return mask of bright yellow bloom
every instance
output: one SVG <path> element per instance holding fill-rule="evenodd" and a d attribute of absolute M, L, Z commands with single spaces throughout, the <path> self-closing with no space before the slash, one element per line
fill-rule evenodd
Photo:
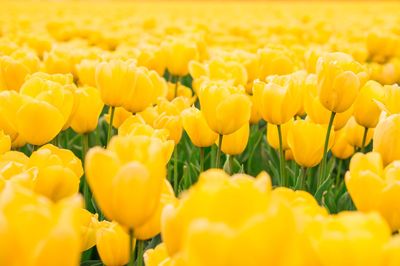
<path fill-rule="evenodd" d="M 169 72 L 173 75 L 181 76 L 185 76 L 189 71 L 188 66 L 190 61 L 198 59 L 199 55 L 198 47 L 194 41 L 181 38 L 174 38 L 176 39 L 169 40 L 164 43 L 164 49 L 166 57 L 166 66 Z"/>
<path fill-rule="evenodd" d="M 240 154 L 244 151 L 247 146 L 248 140 L 249 138 L 250 128 L 249 124 L 244 124 L 241 128 L 234 132 L 230 134 L 224 136 L 223 138 L 221 150 L 226 154 L 232 155 L 236 155 Z"/>
<path fill-rule="evenodd" d="M 194 107 L 192 107 L 183 111 L 181 115 L 182 119 L 183 127 L 189 136 L 192 142 L 195 146 L 202 147 L 206 147 L 210 146 L 215 143 L 218 135 L 213 131 L 209 127 L 201 111 Z"/>
<path fill-rule="evenodd" d="M 333 155 L 338 158 L 341 159 L 346 159 L 353 155 L 355 151 L 355 148 L 348 142 L 346 134 L 346 128 L 344 128 L 339 130 L 335 131 L 335 138 L 334 143 L 331 149 Z"/>
<path fill-rule="evenodd" d="M 340 113 L 344 112 L 352 105 L 356 98 L 360 87 L 365 81 L 367 74 L 359 63 L 353 60 L 352 56 L 342 53 L 337 52 L 335 53 L 329 53 L 322 56 L 318 60 L 316 72 L 318 81 L 317 83 L 319 99 L 324 107 L 333 112 Z"/>
<path fill-rule="evenodd" d="M 2 154 L 10 150 L 11 148 L 11 140 L 10 136 L 6 135 L 3 130 L 0 130 L 0 154 Z"/>
<path fill-rule="evenodd" d="M 88 211 L 85 209 L 80 209 L 81 227 L 81 233 L 82 239 L 81 250 L 83 251 L 87 250 L 96 245 L 96 236 L 97 232 L 100 227 L 100 223 L 98 220 L 98 214 L 93 214 Z"/>
<path fill-rule="evenodd" d="M 319 164 L 323 157 L 324 146 L 325 142 L 325 137 L 327 133 L 327 127 L 322 125 L 316 124 L 310 121 L 304 120 L 296 120 L 290 128 L 287 134 L 287 142 L 289 147 L 293 154 L 295 161 L 300 165 L 306 167 L 313 167 L 318 164 Z M 328 149 L 333 146 L 334 138 L 334 132 L 331 131 L 329 139 Z"/>
<path fill-rule="evenodd" d="M 365 130 L 365 128 L 357 123 L 354 117 L 351 117 L 348 121 L 346 125 L 342 130 L 344 130 L 347 141 L 349 144 L 355 147 L 362 147 L 362 143 Z M 366 137 L 364 146 L 367 146 L 371 141 L 374 133 L 374 129 L 372 128 L 368 130 Z"/>
<path fill-rule="evenodd" d="M 73 117 L 71 121 L 71 128 L 76 132 L 82 134 L 90 132 L 95 130 L 97 126 L 98 120 L 104 105 L 101 99 L 99 91 L 93 87 L 81 87 L 83 88 L 78 88 L 76 92 L 78 100 L 78 106 Z"/>
<path fill-rule="evenodd" d="M 166 248 L 164 243 L 161 243 L 158 245 L 153 249 L 147 249 L 145 253 L 144 254 L 144 261 L 146 266 L 156 266 L 163 265 L 167 266 L 170 261 Z"/>
<path fill-rule="evenodd" d="M 279 149 L 279 137 L 278 132 L 277 125 L 272 124 L 268 123 L 267 126 L 267 140 L 269 145 L 275 149 Z M 293 120 L 292 119 L 287 122 L 281 125 L 282 141 L 282 145 L 284 150 L 290 149 L 289 148 L 287 140 L 287 135 L 289 130 L 293 124 Z"/>

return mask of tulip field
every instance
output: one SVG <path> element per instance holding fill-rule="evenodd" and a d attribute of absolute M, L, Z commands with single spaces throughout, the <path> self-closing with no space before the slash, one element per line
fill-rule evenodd
<path fill-rule="evenodd" d="M 339 2 L 155 1 L 33 1 L 0 1 L 0 266 L 337 266 L 400 266 L 400 2 Z"/>

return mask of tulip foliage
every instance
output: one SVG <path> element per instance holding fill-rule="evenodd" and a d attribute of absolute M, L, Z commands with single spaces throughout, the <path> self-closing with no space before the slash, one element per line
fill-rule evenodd
<path fill-rule="evenodd" d="M 141 3 L 125 1 L 69 1 L 33 2 L 3 1 L 0 16 L 0 265 L 21 266 L 96 266 L 136 266 L 309 265 L 400 266 L 400 19 L 398 3 L 339 4 L 307 3 L 294 4 L 251 2 L 173 2 Z"/>

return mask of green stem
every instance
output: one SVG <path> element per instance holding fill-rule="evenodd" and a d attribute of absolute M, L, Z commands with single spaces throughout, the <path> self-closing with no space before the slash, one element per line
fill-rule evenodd
<path fill-rule="evenodd" d="M 230 172 L 229 173 L 231 176 L 233 173 L 233 165 L 234 155 L 229 155 L 228 159 L 229 169 Z"/>
<path fill-rule="evenodd" d="M 323 153 L 323 157 L 321 167 L 320 175 L 318 181 L 318 186 L 325 180 L 326 176 L 326 168 L 327 160 L 328 146 L 329 142 L 330 134 L 333 124 L 336 113 L 335 112 L 331 112 L 331 114 L 329 122 L 325 139 L 325 141 Z"/>
<path fill-rule="evenodd" d="M 178 194 L 178 148 L 176 145 L 173 153 L 174 157 L 174 188 L 175 193 Z"/>
<path fill-rule="evenodd" d="M 364 153 L 365 149 L 367 135 L 368 133 L 368 129 L 370 129 L 366 127 L 365 126 L 364 131 L 361 147 L 361 152 Z"/>
<path fill-rule="evenodd" d="M 286 176 L 285 159 L 283 147 L 283 142 L 282 138 L 281 125 L 277 125 L 278 134 L 279 140 L 279 145 L 280 163 L 280 170 L 281 184 L 282 186 L 286 186 L 287 184 Z"/>
<path fill-rule="evenodd" d="M 337 168 L 336 181 L 336 185 L 339 185 L 341 173 L 343 161 L 342 159 L 339 159 L 339 163 Z"/>
<path fill-rule="evenodd" d="M 220 163 L 221 151 L 222 147 L 223 135 L 221 134 L 219 134 L 218 145 L 218 147 L 216 159 L 216 164 L 215 166 L 216 168 L 220 168 Z"/>
<path fill-rule="evenodd" d="M 200 173 L 204 171 L 204 147 L 200 147 L 200 156 L 199 160 L 200 166 Z"/>
<path fill-rule="evenodd" d="M 134 266 L 136 258 L 135 257 L 135 251 L 133 247 L 134 231 L 133 229 L 129 229 L 129 247 L 130 259 L 128 264 L 126 265 L 130 266 Z"/>
<path fill-rule="evenodd" d="M 83 193 L 85 204 L 86 209 L 90 211 L 93 211 L 91 201 L 92 196 L 88 185 L 87 182 L 85 175 L 82 178 Z M 82 161 L 85 162 L 85 158 L 88 150 L 89 148 L 89 135 L 87 134 L 82 134 Z"/>
<path fill-rule="evenodd" d="M 144 246 L 144 242 L 143 240 L 139 240 L 137 241 L 138 245 L 138 252 L 137 257 L 136 266 L 143 266 L 143 260 Z"/>
<path fill-rule="evenodd" d="M 114 118 L 115 108 L 114 106 L 110 106 L 111 110 L 110 118 L 109 122 L 108 133 L 107 131 L 106 147 L 107 147 L 110 140 L 112 134 L 113 122 Z"/>
<path fill-rule="evenodd" d="M 302 189 L 306 191 L 307 191 L 306 181 L 308 168 L 303 166 L 302 168 L 301 166 L 301 176 L 300 174 L 301 181 L 301 185 L 300 189 Z"/>

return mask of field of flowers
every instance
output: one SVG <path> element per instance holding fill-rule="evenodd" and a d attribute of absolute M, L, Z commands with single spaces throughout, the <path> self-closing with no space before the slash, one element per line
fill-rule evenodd
<path fill-rule="evenodd" d="M 400 3 L 244 2 L 136 2 L 56 1 L 52 2 L 26 1 L 2 2 L 0 10 L 0 266 L 7 266 L 143 266 L 263 266 L 314 266 L 393 266 L 400 265 L 400 47 Z"/>

